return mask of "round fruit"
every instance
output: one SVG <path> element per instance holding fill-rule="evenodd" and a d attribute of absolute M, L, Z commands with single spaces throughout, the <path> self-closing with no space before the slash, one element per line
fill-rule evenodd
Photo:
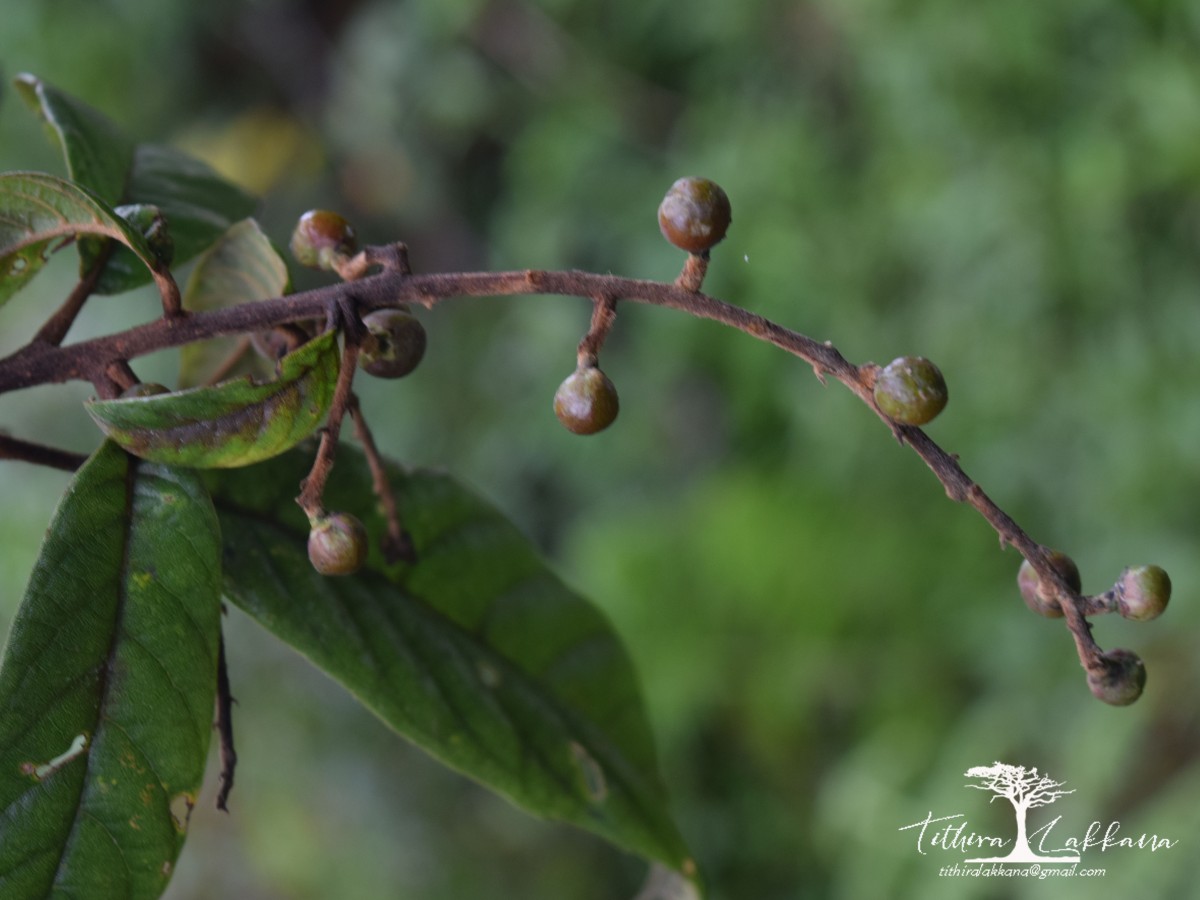
<path fill-rule="evenodd" d="M 880 410 L 891 419 L 901 424 L 922 425 L 931 421 L 945 408 L 948 398 L 948 390 L 941 372 L 932 362 L 920 357 L 902 357 L 894 360 L 878 372 L 874 388 L 874 399 Z"/>
<path fill-rule="evenodd" d="M 1058 618 L 1063 616 L 1059 601 L 1055 599 L 1044 589 L 1040 577 L 1028 560 L 1022 562 L 1018 575 L 1018 585 L 1022 596 L 1029 608 L 1040 615 L 1050 618 Z M 1082 590 L 1082 584 L 1078 567 L 1070 557 L 1059 551 L 1050 551 L 1048 555 L 1052 566 L 1077 594 Z"/>
<path fill-rule="evenodd" d="M 1104 653 L 1101 658 L 1104 668 L 1099 671 L 1089 671 L 1087 677 L 1089 689 L 1099 699 L 1106 703 L 1117 706 L 1129 705 L 1138 699 L 1142 693 L 1146 682 L 1146 670 L 1143 662 L 1134 652 L 1123 649 L 1117 649 Z"/>
<path fill-rule="evenodd" d="M 421 361 L 425 353 L 427 340 L 425 330 L 420 321 L 409 313 L 398 309 L 383 309 L 370 313 L 362 319 L 368 330 L 360 351 L 359 364 L 364 370 L 376 377 L 393 379 L 405 376 L 412 372 Z"/>
<path fill-rule="evenodd" d="M 357 517 L 347 513 L 333 513 L 317 518 L 312 524 L 307 546 L 309 559 L 316 571 L 324 575 L 347 575 L 355 572 L 363 565 L 368 553 L 368 539 L 365 527 Z"/>
<path fill-rule="evenodd" d="M 618 396 L 614 385 L 598 367 L 580 367 L 563 381 L 554 395 L 554 411 L 561 423 L 573 433 L 584 435 L 594 434 L 608 427 L 616 419 L 619 409 Z"/>
<path fill-rule="evenodd" d="M 127 388 L 121 393 L 120 398 L 124 399 L 145 397 L 169 393 L 169 389 L 164 385 L 157 383 L 150 383 L 140 382 Z"/>
<path fill-rule="evenodd" d="M 1122 616 L 1137 621 L 1146 621 L 1157 617 L 1165 610 L 1171 595 L 1171 581 L 1165 570 L 1155 565 L 1126 568 L 1116 585 L 1117 609 Z"/>
<path fill-rule="evenodd" d="M 349 257 L 357 251 L 357 239 L 354 229 L 342 215 L 326 210 L 310 210 L 300 217 L 291 237 L 290 248 L 295 259 L 302 265 L 327 271 L 333 269 L 334 259 Z"/>
<path fill-rule="evenodd" d="M 147 204 L 133 204 L 117 207 L 115 211 L 141 233 L 157 260 L 165 266 L 169 266 L 173 260 L 175 248 L 166 220 L 158 206 Z"/>
<path fill-rule="evenodd" d="M 731 208 L 729 199 L 721 187 L 709 179 L 686 176 L 676 181 L 666 194 L 658 210 L 659 227 L 665 238 L 676 247 L 697 254 L 705 252 L 724 238 L 731 222 Z"/>

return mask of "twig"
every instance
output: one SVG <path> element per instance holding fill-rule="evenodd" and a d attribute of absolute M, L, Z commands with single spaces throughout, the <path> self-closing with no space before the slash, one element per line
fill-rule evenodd
<path fill-rule="evenodd" d="M 1103 666 L 1083 611 L 1089 609 L 1086 599 L 1072 590 L 1049 562 L 1043 547 L 1034 541 L 967 476 L 955 459 L 916 427 L 898 425 L 877 409 L 872 392 L 877 367 L 870 363 L 855 367 L 832 344 L 819 342 L 758 315 L 694 290 L 687 266 L 676 284 L 573 271 L 532 271 L 408 274 L 405 255 L 393 248 L 370 248 L 361 259 L 383 266 L 377 274 L 362 275 L 363 267 L 355 270 L 356 280 L 283 297 L 170 319 L 162 319 L 115 334 L 64 347 L 30 344 L 0 362 L 0 393 L 46 383 L 88 380 L 114 360 L 126 360 L 206 338 L 263 330 L 328 315 L 331 305 L 345 304 L 351 296 L 359 313 L 417 302 L 429 308 L 451 297 L 493 297 L 526 294 L 611 298 L 677 309 L 698 318 L 713 320 L 778 347 L 806 361 L 821 380 L 830 375 L 845 385 L 875 412 L 888 428 L 924 460 L 952 499 L 972 505 L 997 532 L 1003 544 L 1011 544 L 1027 559 L 1061 604 L 1083 665 L 1089 672 Z M 357 358 L 357 345 L 348 341 L 330 420 L 313 469 L 298 502 L 316 507 L 332 461 L 333 445 L 349 396 L 349 384 Z"/>
<path fill-rule="evenodd" d="M 84 455 L 15 438 L 0 433 L 0 459 L 22 461 L 70 472 L 79 468 L 88 459 Z"/>
<path fill-rule="evenodd" d="M 139 378 L 130 366 L 127 360 L 121 359 L 109 363 L 105 370 L 105 376 L 121 389 L 125 390 L 139 383 Z"/>
<path fill-rule="evenodd" d="M 312 522 L 324 513 L 323 500 L 324 488 L 334 463 L 341 425 L 352 396 L 351 389 L 359 355 L 362 324 L 353 308 L 353 297 L 344 297 L 330 313 L 330 327 L 342 327 L 345 339 L 339 372 L 326 424 L 323 429 L 316 456 L 309 474 L 303 482 L 301 492 L 295 500 Z"/>
<path fill-rule="evenodd" d="M 57 346 L 61 344 L 85 303 L 94 290 L 116 245 L 113 241 L 106 241 L 93 266 L 77 284 L 57 311 L 48 319 L 34 336 L 33 341 Z"/>
<path fill-rule="evenodd" d="M 706 273 L 711 253 L 707 250 L 701 253 L 689 253 L 683 269 L 674 283 L 683 289 L 694 293 L 700 290 Z"/>
<path fill-rule="evenodd" d="M 216 712 L 215 726 L 218 732 L 220 765 L 219 787 L 215 802 L 217 809 L 228 812 L 227 801 L 233 787 L 237 758 L 234 742 L 232 722 L 232 707 L 233 701 L 227 667 L 223 633 L 219 633 L 217 677 Z"/>
<path fill-rule="evenodd" d="M 164 319 L 169 322 L 190 315 L 183 309 L 180 290 L 167 266 L 156 267 L 150 270 L 154 281 L 161 294 Z"/>
<path fill-rule="evenodd" d="M 374 492 L 383 510 L 387 526 L 387 534 L 382 542 L 381 549 L 387 562 L 393 564 L 401 561 L 412 562 L 416 560 L 415 547 L 410 533 L 403 527 L 394 493 L 391 488 L 384 463 L 361 409 L 356 395 L 351 394 L 348 407 L 356 437 L 363 446 L 365 457 L 372 475 Z"/>
<path fill-rule="evenodd" d="M 616 297 L 602 295 L 594 299 L 592 316 L 588 332 L 580 342 L 577 349 L 577 358 L 579 365 L 596 365 L 599 353 L 616 320 Z"/>

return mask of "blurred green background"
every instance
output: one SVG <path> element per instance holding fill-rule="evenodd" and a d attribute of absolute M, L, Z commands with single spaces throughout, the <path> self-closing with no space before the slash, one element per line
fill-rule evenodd
<path fill-rule="evenodd" d="M 1028 613 L 1014 587 L 1018 560 L 971 510 L 949 502 L 930 473 L 842 386 L 822 387 L 803 363 L 737 333 L 667 311 L 624 305 L 603 360 L 623 399 L 617 426 L 592 440 L 565 433 L 549 410 L 589 318 L 586 303 L 552 298 L 460 300 L 422 314 L 432 342 L 422 369 L 401 383 L 360 384 L 380 445 L 400 460 L 446 467 L 506 509 L 568 580 L 610 614 L 639 668 L 677 816 L 716 898 L 1190 897 L 1200 873 L 1200 742 L 1197 580 L 1200 575 L 1200 5 L 1169 0 L 696 2 L 657 0 L 415 0 L 411 2 L 59 0 L 6 6 L 0 44 L 5 79 L 27 70 L 101 108 L 141 139 L 171 141 L 263 195 L 261 221 L 280 244 L 303 209 L 330 205 L 352 217 L 366 241 L 407 240 L 418 270 L 571 266 L 669 281 L 683 260 L 657 233 L 655 206 L 678 175 L 714 177 L 733 199 L 734 227 L 716 251 L 705 290 L 836 345 L 854 362 L 918 353 L 937 361 L 950 383 L 950 408 L 929 430 L 1034 538 L 1074 555 L 1089 591 L 1105 590 L 1124 566 L 1155 561 L 1172 573 L 1176 596 L 1165 618 L 1145 625 L 1098 620 L 1098 641 L 1138 651 L 1150 670 L 1146 695 L 1133 708 L 1111 709 L 1090 698 L 1066 629 Z M 532 819 L 409 748 L 293 654 L 234 611 L 226 624 L 241 763 L 228 817 L 203 800 L 168 898 L 367 898 L 626 898 L 637 892 L 644 866 L 588 836 Z M 1012 835 L 1012 810 L 964 787 L 966 769 L 996 761 L 1038 767 L 1076 792 L 1029 819 L 1079 836 L 1092 821 L 1178 840 L 1171 850 L 1089 852 L 1104 879 L 942 879 L 937 872 L 964 854 L 918 850 L 909 822 L 963 812 L 973 832 Z M 65 475 L 7 462 L 0 469 L 0 632 L 6 631 Z M 79 404 L 90 388 L 75 384 L 0 396 L 0 423 L 14 434 L 89 451 L 98 440 Z M 73 261 L 62 258 L 2 311 L 0 353 L 19 347 L 71 287 Z M 0 99 L 0 167 L 61 171 L 61 163 L 8 85 Z M 71 339 L 153 317 L 153 294 L 93 301 Z M 169 354 L 137 364 L 144 379 L 168 380 L 176 362 Z"/>

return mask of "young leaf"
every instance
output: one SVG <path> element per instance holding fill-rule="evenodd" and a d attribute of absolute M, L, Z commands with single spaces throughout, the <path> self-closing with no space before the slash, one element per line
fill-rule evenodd
<path fill-rule="evenodd" d="M 417 562 L 388 567 L 374 547 L 366 569 L 350 577 L 328 578 L 315 573 L 304 555 L 308 525 L 294 502 L 296 486 L 307 470 L 309 459 L 298 451 L 256 468 L 206 474 L 220 518 L 225 548 L 224 594 L 341 683 L 386 723 L 439 759 L 502 794 L 530 812 L 574 824 L 694 879 L 695 867 L 669 813 L 636 677 L 623 645 L 601 613 L 562 584 L 539 559 L 532 546 L 497 511 L 444 475 L 389 466 L 388 474 L 416 546 Z M 325 493 L 326 507 L 356 512 L 376 540 L 386 532 L 383 518 L 372 509 L 370 473 L 360 453 L 343 445 Z"/>
<path fill-rule="evenodd" d="M 28 282 L 44 264 L 55 245 L 81 235 L 95 235 L 119 241 L 130 248 L 144 269 L 154 270 L 158 264 L 156 257 L 139 232 L 101 200 L 77 185 L 52 175 L 30 172 L 0 173 L 0 280 L 0 303 L 4 302 Z"/>
<path fill-rule="evenodd" d="M 246 376 L 213 386 L 143 397 L 89 401 L 84 406 L 103 432 L 126 450 L 144 459 L 167 464 L 201 468 L 245 466 L 282 453 L 315 431 L 329 411 L 339 370 L 337 333 L 329 330 L 280 359 L 278 378 L 262 384 Z"/>
<path fill-rule="evenodd" d="M 173 148 L 154 144 L 139 144 L 136 149 L 124 202 L 157 206 L 167 221 L 175 252 L 175 264 L 187 262 L 205 249 L 233 223 L 252 214 L 257 204 L 256 199 L 220 176 L 204 163 Z M 119 293 L 144 284 L 148 280 L 128 256 L 118 252 L 109 262 L 97 289 L 97 293 L 108 294 Z"/>
<path fill-rule="evenodd" d="M 155 898 L 165 889 L 185 837 L 189 814 L 202 780 L 211 732 L 219 636 L 220 540 L 212 503 L 194 473 L 140 462 L 107 441 L 76 475 L 55 514 L 12 628 L 0 673 L 0 897 L 58 897 Z"/>
<path fill-rule="evenodd" d="M 167 221 L 175 249 L 175 262 L 184 263 L 203 250 L 233 222 L 252 214 L 256 200 L 200 162 L 167 146 L 134 143 L 116 124 L 86 104 L 27 73 L 16 78 L 17 91 L 43 119 L 62 150 L 70 177 L 111 206 L 138 204 L 158 207 Z M 137 287 L 149 281 L 148 273 L 131 255 L 119 250 L 110 257 L 95 292 L 109 295 Z M 93 241 L 80 244 L 81 272 L 87 272 L 96 263 L 99 249 Z"/>
<path fill-rule="evenodd" d="M 198 260 L 187 283 L 183 297 L 184 308 L 190 311 L 206 311 L 282 295 L 288 291 L 289 277 L 286 263 L 253 219 L 246 219 L 232 225 Z M 186 345 L 181 351 L 180 386 L 187 387 L 202 384 L 233 350 L 237 341 L 233 338 L 220 338 L 210 341 Z"/>

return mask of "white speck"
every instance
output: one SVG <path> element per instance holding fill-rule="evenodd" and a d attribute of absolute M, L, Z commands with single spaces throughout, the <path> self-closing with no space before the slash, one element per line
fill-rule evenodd
<path fill-rule="evenodd" d="M 580 771 L 588 797 L 594 803 L 601 803 L 607 797 L 607 786 L 605 776 L 599 764 L 581 744 L 573 741 L 569 744 L 570 750 L 576 764 Z"/>
<path fill-rule="evenodd" d="M 477 673 L 482 684 L 489 689 L 496 689 L 500 684 L 502 679 L 501 674 L 497 668 L 489 662 L 481 659 L 477 664 Z"/>

